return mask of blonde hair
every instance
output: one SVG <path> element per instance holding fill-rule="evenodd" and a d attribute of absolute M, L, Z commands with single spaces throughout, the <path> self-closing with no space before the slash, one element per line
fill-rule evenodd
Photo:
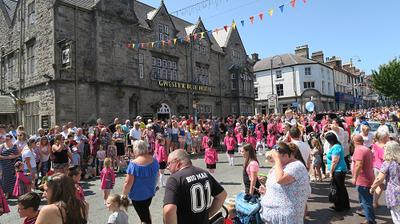
<path fill-rule="evenodd" d="M 384 160 L 387 161 L 395 161 L 398 163 L 400 163 L 400 144 L 395 141 L 390 141 L 386 143 L 384 147 Z"/>
<path fill-rule="evenodd" d="M 106 158 L 105 158 L 104 162 L 104 166 L 108 168 L 110 168 L 112 163 L 112 160 L 108 157 Z"/>
<path fill-rule="evenodd" d="M 120 195 L 116 194 L 112 194 L 114 195 L 109 195 L 107 200 L 109 200 L 113 203 L 117 203 L 119 209 L 122 205 L 127 212 L 129 204 L 130 203 L 128 199 L 126 198 L 122 198 Z"/>

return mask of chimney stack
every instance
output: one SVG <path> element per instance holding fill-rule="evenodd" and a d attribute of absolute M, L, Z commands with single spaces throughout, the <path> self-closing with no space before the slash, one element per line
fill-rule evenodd
<path fill-rule="evenodd" d="M 331 58 L 327 58 L 326 63 L 324 63 L 331 67 L 336 68 L 342 68 L 342 61 L 339 57 L 333 56 Z"/>
<path fill-rule="evenodd" d="M 316 51 L 318 52 L 313 52 L 311 58 L 312 60 L 322 63 L 324 63 L 324 56 L 323 51 Z"/>
<path fill-rule="evenodd" d="M 308 45 L 304 45 L 296 47 L 295 51 L 295 55 L 300 57 L 307 58 L 308 60 L 309 56 L 309 50 Z"/>

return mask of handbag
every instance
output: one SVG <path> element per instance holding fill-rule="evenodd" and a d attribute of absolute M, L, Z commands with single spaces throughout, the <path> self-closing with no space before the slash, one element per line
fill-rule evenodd
<path fill-rule="evenodd" d="M 337 201 L 337 188 L 333 180 L 331 180 L 330 187 L 330 191 L 328 196 L 329 202 L 334 203 Z"/>

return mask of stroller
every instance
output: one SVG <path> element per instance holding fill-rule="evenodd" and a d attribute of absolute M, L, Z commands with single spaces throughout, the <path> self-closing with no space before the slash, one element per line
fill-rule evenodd
<path fill-rule="evenodd" d="M 227 200 L 223 206 L 223 213 L 226 215 L 222 215 L 225 217 L 224 222 L 220 222 L 219 224 L 262 224 L 259 212 L 260 212 L 261 206 L 259 200 L 255 203 L 250 203 L 244 199 L 246 193 L 242 192 L 237 195 L 235 199 L 232 198 Z"/>

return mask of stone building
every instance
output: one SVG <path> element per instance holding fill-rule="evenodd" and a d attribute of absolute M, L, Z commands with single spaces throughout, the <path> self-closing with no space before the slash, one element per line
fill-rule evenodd
<path fill-rule="evenodd" d="M 252 114 L 254 110 L 254 95 L 252 61 L 248 58 L 237 29 L 228 28 L 217 32 L 209 33 L 200 18 L 193 24 L 169 14 L 162 0 L 158 9 L 134 0 L 20 0 L 0 0 L 0 8 L 2 13 L 0 17 L 1 75 L 1 93 L 5 96 L 11 97 L 16 107 L 18 122 L 23 123 L 30 132 L 41 126 L 48 127 L 70 121 L 77 123 L 92 121 L 100 117 L 109 123 L 114 117 L 131 118 L 140 115 L 147 117 L 167 117 L 173 114 L 182 115 L 205 115 L 226 116 L 230 114 Z M 173 46 L 128 48 L 127 43 L 151 42 L 185 37 L 205 31 L 204 38 L 195 38 Z"/>

